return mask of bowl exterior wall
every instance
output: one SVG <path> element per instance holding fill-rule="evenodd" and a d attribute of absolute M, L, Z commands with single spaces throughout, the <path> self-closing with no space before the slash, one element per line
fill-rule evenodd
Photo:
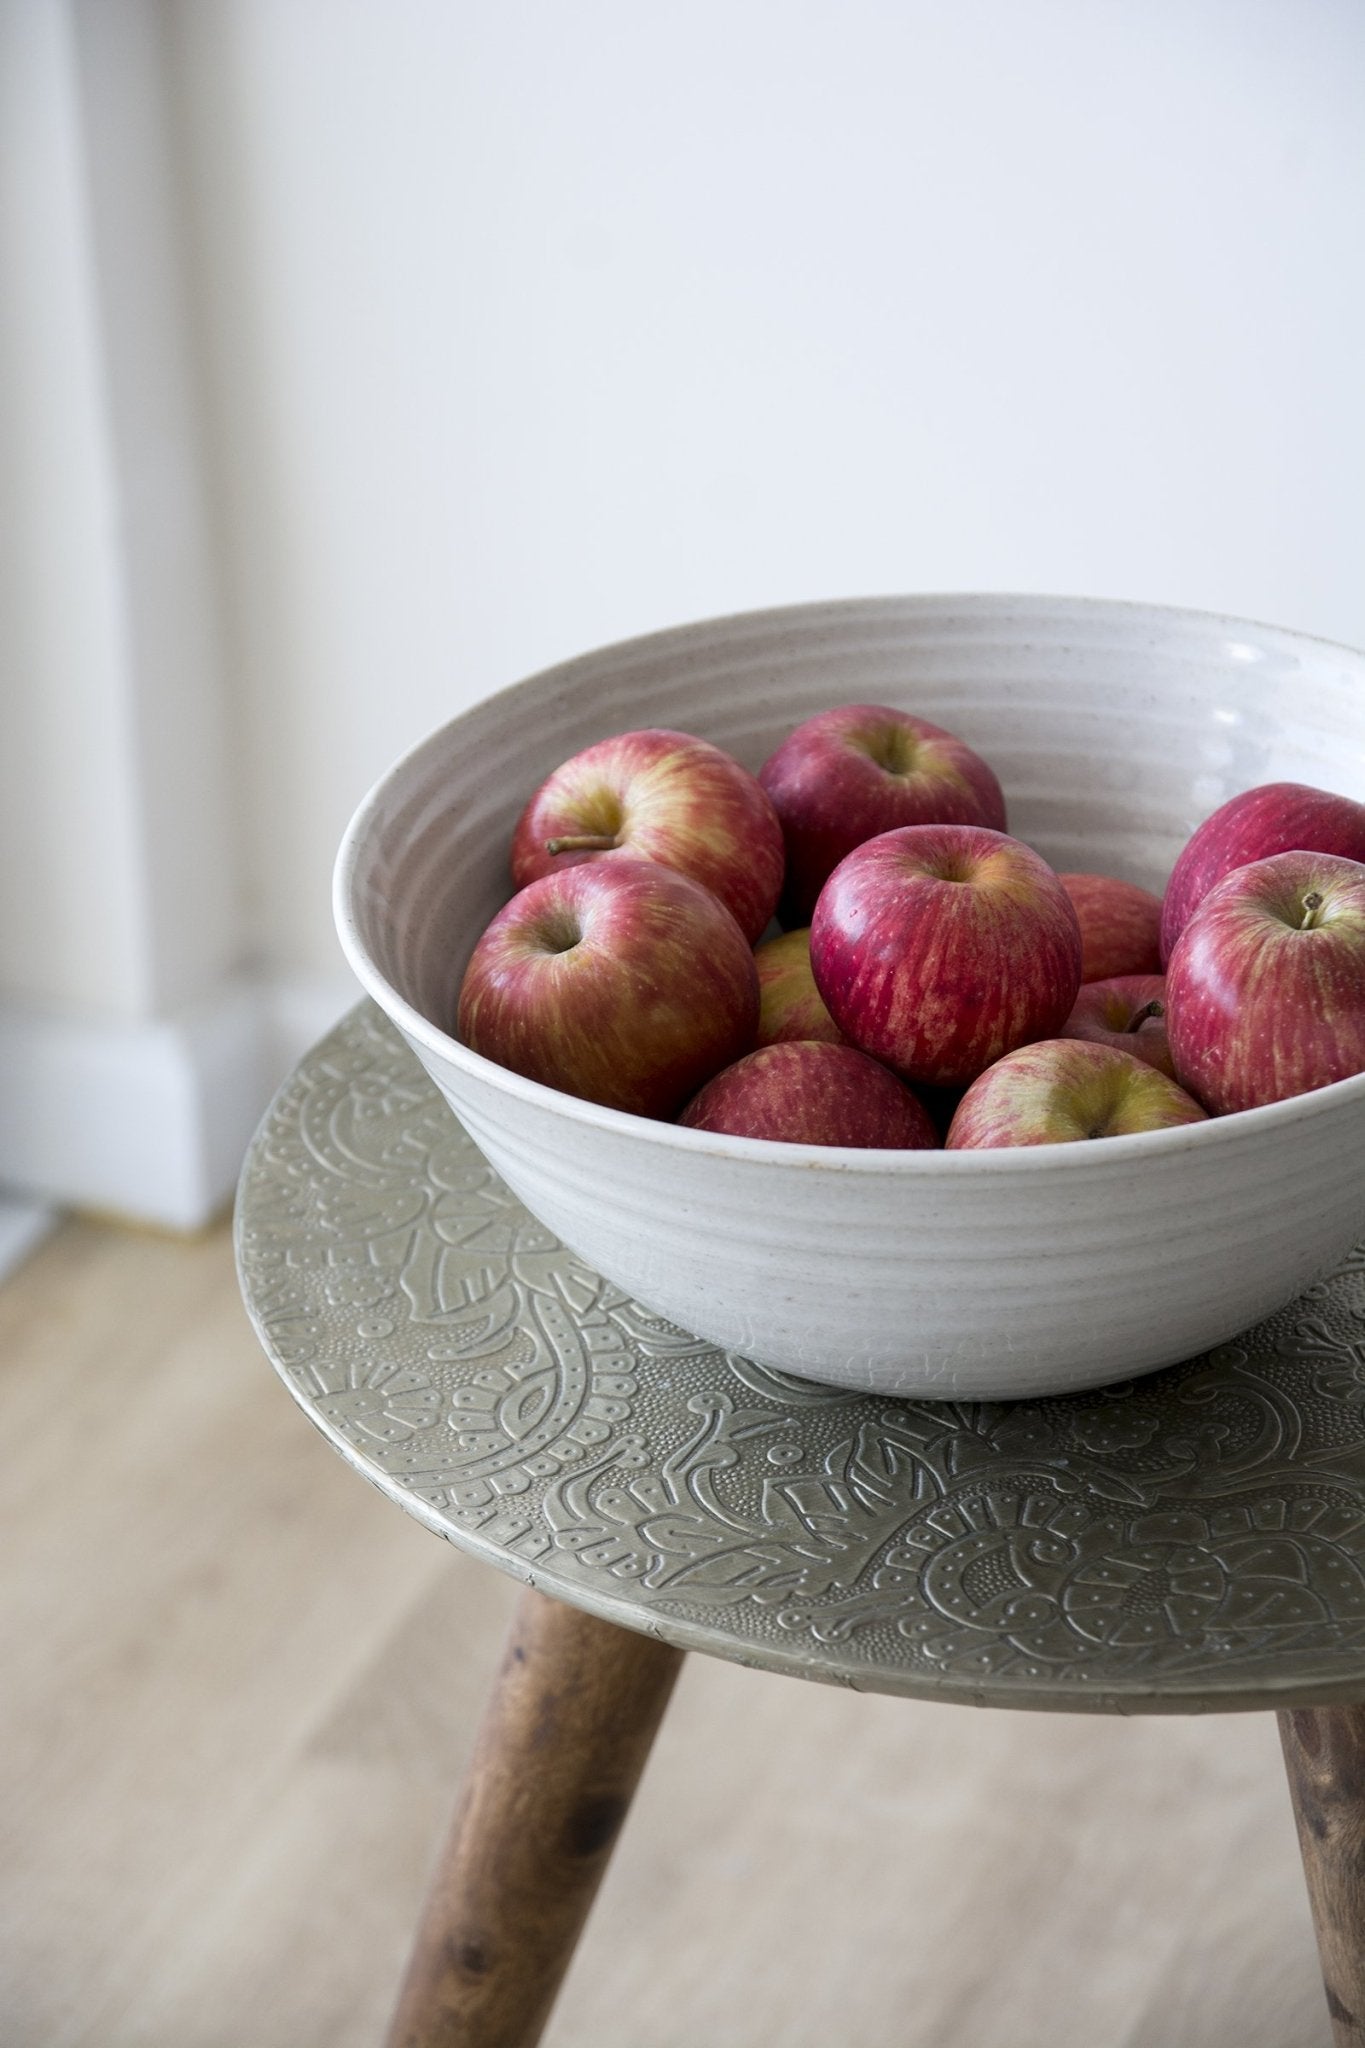
<path fill-rule="evenodd" d="M 851 1169 L 800 1148 L 776 1161 L 727 1140 L 696 1150 L 669 1129 L 570 1104 L 477 1060 L 450 1037 L 462 968 L 481 929 L 510 892 L 506 845 L 525 798 L 558 762 L 607 733 L 655 723 L 700 732 L 755 768 L 798 720 L 842 701 L 894 703 L 956 731 L 991 762 L 1007 791 L 1011 829 L 1061 869 L 1110 872 L 1158 890 L 1185 837 L 1224 798 L 1261 780 L 1302 780 L 1365 799 L 1365 657 L 1299 635 L 1201 615 L 1071 599 L 873 599 L 723 620 L 604 650 L 524 683 L 455 720 L 390 771 L 356 816 L 338 864 L 338 924 L 351 961 L 508 1185 L 570 1248 L 652 1308 L 723 1346 L 808 1377 L 893 1393 L 998 1398 L 1098 1385 L 1196 1353 L 1273 1310 L 1340 1259 L 1365 1229 L 1365 1077 L 1274 1111 L 1148 1140 L 975 1158 L 908 1155 Z"/>
<path fill-rule="evenodd" d="M 766 1160 L 669 1153 L 629 1133 L 565 1125 L 533 1103 L 512 1104 L 414 1045 L 432 1077 L 490 1162 L 524 1205 L 591 1266 L 662 1315 L 723 1348 L 805 1377 L 893 1395 L 986 1399 L 1075 1391 L 1129 1377 L 1199 1353 L 1267 1315 L 1339 1263 L 1365 1228 L 1365 1102 L 1294 1129 L 1277 1148 L 1272 1174 L 1255 1139 L 1119 1162 L 1099 1147 L 1063 1172 L 908 1177 L 895 1169 L 802 1174 Z"/>

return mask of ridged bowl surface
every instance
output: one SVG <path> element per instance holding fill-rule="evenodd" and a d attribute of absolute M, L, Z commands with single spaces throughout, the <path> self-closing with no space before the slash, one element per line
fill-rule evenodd
<path fill-rule="evenodd" d="M 719 1137 L 598 1108 L 517 1077 L 469 1051 L 451 1036 L 462 972 L 479 933 L 510 893 L 506 846 L 525 799 L 559 762 L 607 733 L 657 724 L 704 734 L 754 769 L 799 720 L 839 702 L 898 704 L 956 732 L 989 760 L 1005 788 L 1011 829 L 1060 869 L 1111 872 L 1158 891 L 1191 829 L 1230 795 L 1265 780 L 1299 780 L 1365 800 L 1365 656 L 1300 634 L 1215 616 L 1101 601 L 976 596 L 855 600 L 722 618 L 606 648 L 515 685 L 442 727 L 384 775 L 351 822 L 336 865 L 336 915 L 343 946 L 361 982 L 398 1026 L 462 1123 L 523 1204 L 589 1264 L 657 1312 L 722 1346 L 804 1377 L 890 1394 L 997 1399 L 1097 1386 L 1191 1356 L 1267 1315 L 1329 1270 L 1365 1231 L 1365 1075 L 1281 1104 L 1183 1129 L 1082 1144 L 971 1154 L 843 1152 Z"/>

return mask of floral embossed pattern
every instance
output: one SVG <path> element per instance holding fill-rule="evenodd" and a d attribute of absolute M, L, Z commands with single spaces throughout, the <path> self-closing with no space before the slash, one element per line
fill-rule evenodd
<path fill-rule="evenodd" d="M 715 1349 L 654 1316 L 569 1254 L 498 1182 L 392 1027 L 364 1004 L 304 1061 L 279 1096 L 246 1162 L 237 1211 L 242 1290 L 265 1349 L 301 1403 L 353 1464 L 436 1531 L 552 1593 L 694 1649 L 865 1689 L 1031 1706 L 1147 1710 L 1266 1706 L 1358 1697 L 1365 1688 L 1365 1250 L 1279 1315 L 1216 1352 L 1143 1379 L 1075 1396 L 1003 1404 L 897 1401 L 822 1388 Z"/>

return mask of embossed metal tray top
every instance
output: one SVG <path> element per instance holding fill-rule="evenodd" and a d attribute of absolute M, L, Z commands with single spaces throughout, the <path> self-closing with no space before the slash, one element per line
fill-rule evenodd
<path fill-rule="evenodd" d="M 817 1387 L 715 1349 L 650 1314 L 566 1252 L 500 1184 L 390 1025 L 364 1004 L 306 1058 L 276 1100 L 243 1168 L 236 1236 L 244 1297 L 264 1347 L 303 1408 L 356 1468 L 436 1532 L 546 1591 L 629 1627 L 732 1660 L 864 1689 L 1031 1708 L 1186 1711 L 1324 1703 L 1365 1694 L 1365 1249 L 1295 1304 L 1216 1352 L 1152 1376 L 1084 1395 L 1001 1404 L 904 1402 Z"/>

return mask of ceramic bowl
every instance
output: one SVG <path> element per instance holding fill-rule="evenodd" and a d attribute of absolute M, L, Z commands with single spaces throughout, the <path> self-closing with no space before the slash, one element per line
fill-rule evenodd
<path fill-rule="evenodd" d="M 657 724 L 704 734 L 754 769 L 799 720 L 841 701 L 897 704 L 955 731 L 988 759 L 1004 786 L 1012 829 L 1060 869 L 1111 872 L 1158 891 L 1190 830 L 1222 801 L 1259 781 L 1295 779 L 1365 799 L 1365 656 L 1306 636 L 1216 616 L 1100 601 L 974 596 L 853 600 L 724 618 L 617 645 L 545 671 L 460 715 L 395 764 L 358 809 L 339 852 L 334 903 L 343 947 L 362 984 L 394 1021 L 462 1123 L 524 1206 L 587 1262 L 656 1313 L 724 1348 L 805 1378 L 893 1394 L 993 1399 L 1074 1390 L 1128 1377 L 1201 1352 L 1282 1305 L 1340 1261 L 1365 1230 L 1365 1074 L 1297 1099 L 1188 1128 L 1080 1144 L 956 1154 L 835 1150 L 715 1136 L 604 1109 L 518 1077 L 463 1047 L 452 1034 L 462 970 L 479 933 L 510 893 L 506 849 L 519 810 L 544 776 L 573 752 L 610 733 Z"/>

